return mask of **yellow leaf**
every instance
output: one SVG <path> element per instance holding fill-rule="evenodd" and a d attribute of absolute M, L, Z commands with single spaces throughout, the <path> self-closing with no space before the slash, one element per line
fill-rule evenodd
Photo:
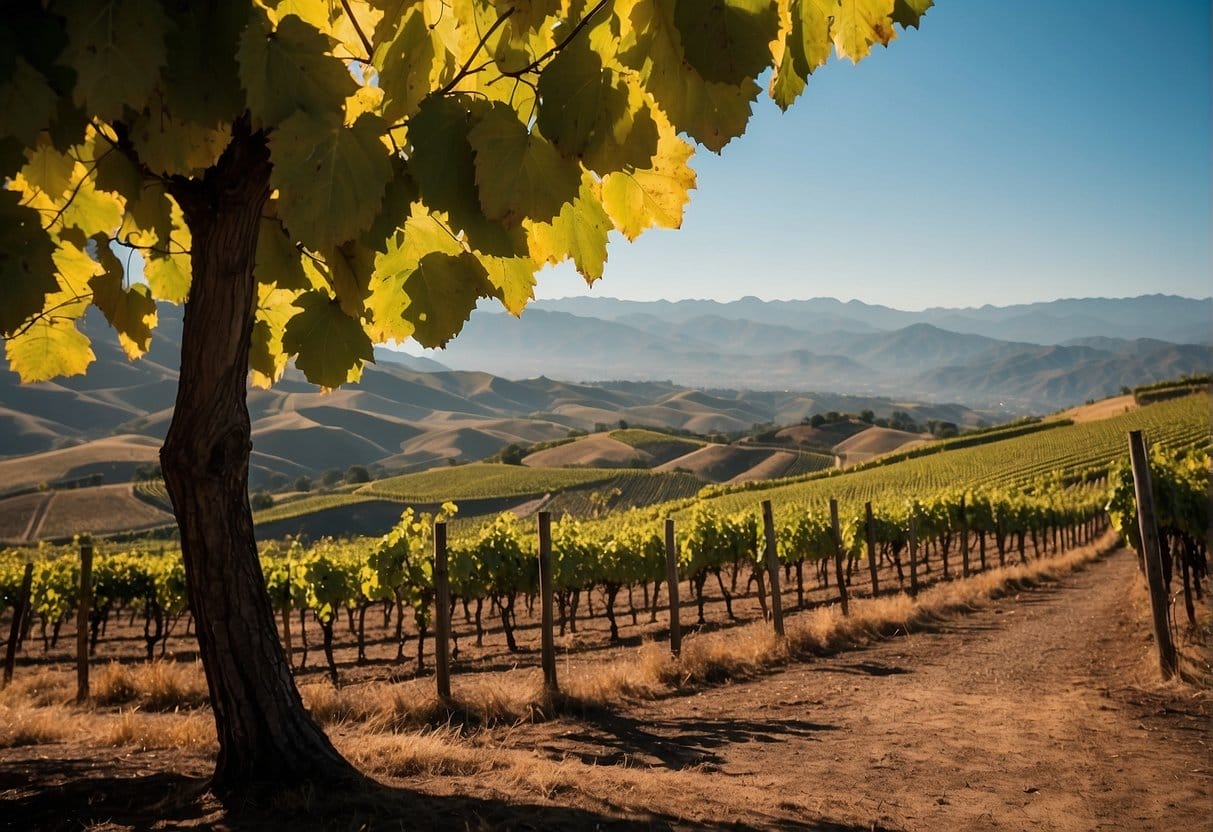
<path fill-rule="evenodd" d="M 603 205 L 617 228 L 630 240 L 634 240 L 641 232 L 652 226 L 671 228 L 680 228 L 684 208 L 689 199 L 689 191 L 695 187 L 696 176 L 687 163 L 693 153 L 693 148 L 667 128 L 662 132 L 651 169 L 611 173 L 603 180 L 602 189 Z"/>
<path fill-rule="evenodd" d="M 886 45 L 896 37 L 892 19 L 895 0 L 838 0 L 838 8 L 834 10 L 831 32 L 838 56 L 849 58 L 856 63 L 868 55 L 874 42 Z"/>
<path fill-rule="evenodd" d="M 23 383 L 43 381 L 57 377 L 83 374 L 95 358 L 88 338 L 78 331 L 73 320 L 66 318 L 44 318 L 33 323 L 27 330 L 6 340 L 5 351 L 11 369 L 17 373 Z"/>

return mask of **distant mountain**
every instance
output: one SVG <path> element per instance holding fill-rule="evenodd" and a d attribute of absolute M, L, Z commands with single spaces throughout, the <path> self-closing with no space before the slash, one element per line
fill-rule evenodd
<path fill-rule="evenodd" d="M 485 310 L 476 311 L 458 339 L 437 355 L 448 366 L 519 378 L 541 375 L 589 382 L 619 379 L 669 380 L 677 384 L 775 390 L 828 389 L 848 394 L 898 396 L 931 401 L 957 401 L 976 408 L 1008 408 L 1017 413 L 1046 412 L 1107 395 L 1119 389 L 1185 373 L 1207 372 L 1213 364 L 1208 338 L 1187 345 L 1174 343 L 1174 335 L 1208 323 L 1213 302 L 1158 295 L 1132 299 L 1063 300 L 1044 304 L 905 312 L 875 305 L 826 299 L 765 302 L 749 297 L 729 304 L 712 301 L 640 302 L 590 298 L 541 301 L 519 319 Z"/>

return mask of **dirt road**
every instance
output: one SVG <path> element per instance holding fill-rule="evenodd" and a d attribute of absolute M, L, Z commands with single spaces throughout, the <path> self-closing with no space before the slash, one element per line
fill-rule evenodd
<path fill-rule="evenodd" d="M 871 829 L 1201 830 L 1213 828 L 1208 703 L 1154 684 L 1144 627 L 1129 608 L 1136 561 L 1124 549 L 1068 578 L 939 625 L 937 631 L 894 638 L 867 649 L 792 667 L 763 679 L 674 698 L 585 724 L 549 724 L 517 732 L 511 742 L 522 749 L 536 743 L 548 757 L 580 759 L 585 764 L 566 796 L 586 809 L 643 811 L 646 807 L 693 825 L 733 824 L 787 828 L 805 825 Z"/>

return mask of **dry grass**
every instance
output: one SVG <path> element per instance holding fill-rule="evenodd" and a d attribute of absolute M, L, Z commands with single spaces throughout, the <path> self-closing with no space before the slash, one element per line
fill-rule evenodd
<path fill-rule="evenodd" d="M 44 707 L 50 705 L 67 703 L 74 700 L 76 692 L 76 681 L 74 672 L 48 669 L 22 668 L 8 685 L 0 689 L 0 707 Z"/>
<path fill-rule="evenodd" d="M 99 668 L 93 675 L 91 689 L 93 701 L 102 706 L 134 704 L 147 711 L 171 711 L 200 708 L 209 702 L 204 674 L 199 663 L 188 664 L 170 661 L 156 661 L 147 664 L 131 665 L 112 662 Z"/>
<path fill-rule="evenodd" d="M 373 735 L 357 734 L 333 738 L 338 750 L 362 770 L 393 777 L 434 776 L 475 776 L 505 767 L 509 764 L 501 752 L 484 746 L 476 747 L 462 741 L 456 728 L 441 728 L 406 734 L 381 734 Z"/>
<path fill-rule="evenodd" d="M 79 734 L 83 720 L 78 716 L 58 707 L 47 708 L 22 706 L 0 706 L 0 749 L 60 742 Z"/>
<path fill-rule="evenodd" d="M 168 749 L 209 751 L 217 749 L 214 722 L 210 715 L 194 712 L 183 714 L 148 714 L 135 710 L 120 711 L 115 717 L 97 716 L 89 723 L 90 733 L 98 744 L 115 747 L 132 747 L 142 750 Z"/>

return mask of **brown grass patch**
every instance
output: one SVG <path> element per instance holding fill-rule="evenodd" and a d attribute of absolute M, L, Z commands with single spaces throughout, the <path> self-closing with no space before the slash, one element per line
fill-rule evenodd
<path fill-rule="evenodd" d="M 67 703 L 74 700 L 76 689 L 75 673 L 48 669 L 20 668 L 14 675 L 13 680 L 0 690 L 0 707 L 32 706 L 37 707 Z"/>
<path fill-rule="evenodd" d="M 6 748 L 53 743 L 63 741 L 80 733 L 82 720 L 76 715 L 60 708 L 34 708 L 22 706 L 12 707 L 0 707 L 0 748 Z"/>
<path fill-rule="evenodd" d="M 217 748 L 213 718 L 208 714 L 193 713 L 181 714 L 146 714 L 134 709 L 121 712 L 113 718 L 96 717 L 91 732 L 100 744 L 108 746 L 128 746 L 143 750 L 166 749 L 187 749 L 210 750 Z"/>
<path fill-rule="evenodd" d="M 103 706 L 136 703 L 141 709 L 149 711 L 172 711 L 197 708 L 207 705 L 209 701 L 205 678 L 199 663 L 187 664 L 169 661 L 155 661 L 148 664 L 132 665 L 111 662 L 95 671 L 91 686 L 92 700 Z"/>
<path fill-rule="evenodd" d="M 485 747 L 473 747 L 461 741 L 455 728 L 441 728 L 435 730 L 404 734 L 355 735 L 334 738 L 338 750 L 362 770 L 393 777 L 434 776 L 475 776 L 499 769 L 508 764 L 498 751 Z"/>

